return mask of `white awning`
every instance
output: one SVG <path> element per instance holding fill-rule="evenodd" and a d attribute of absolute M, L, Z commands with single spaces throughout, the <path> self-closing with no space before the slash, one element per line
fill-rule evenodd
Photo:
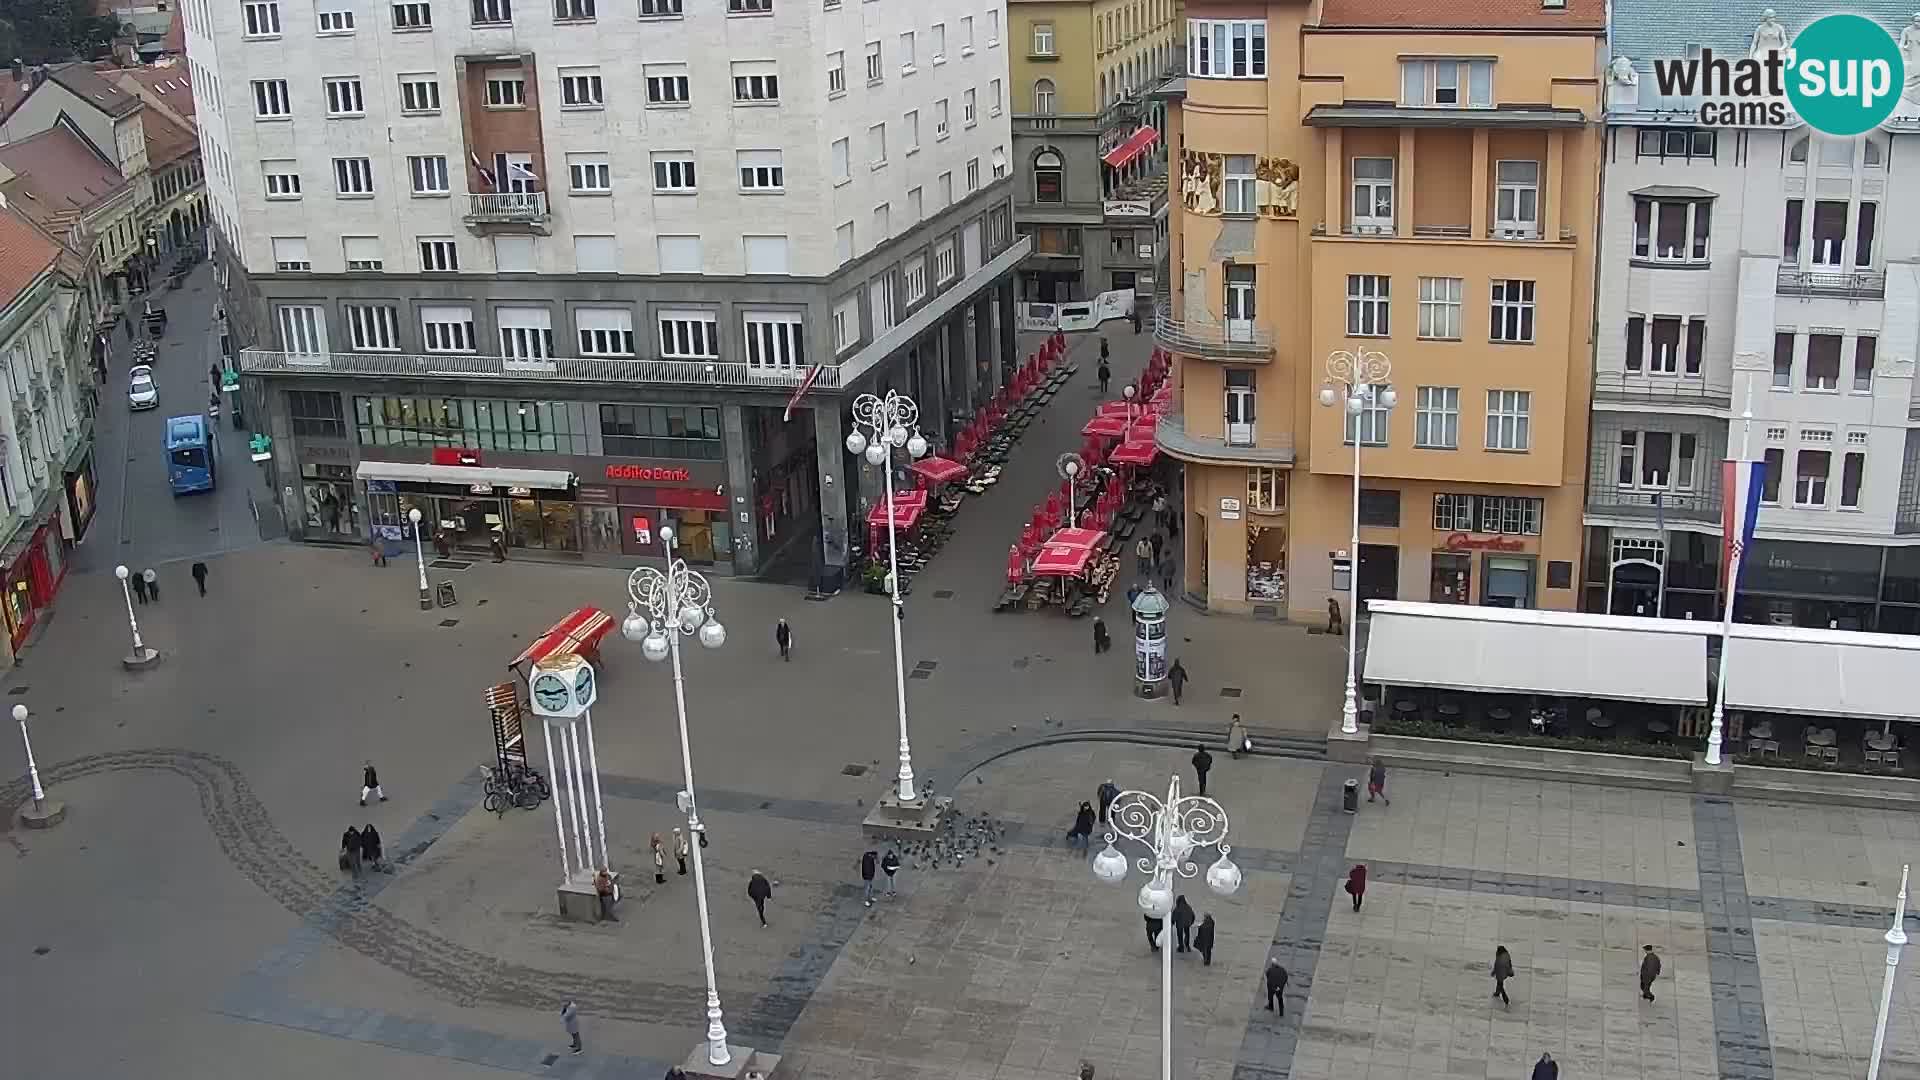
<path fill-rule="evenodd" d="M 449 465 L 363 460 L 355 471 L 357 479 L 453 484 L 469 486 L 512 487 L 546 490 L 565 490 L 571 487 L 574 475 L 565 471 Z"/>
<path fill-rule="evenodd" d="M 1377 600 L 1371 603 L 1364 679 L 1393 686 L 1431 687 L 1471 692 L 1518 693 L 1699 705 L 1707 703 L 1707 627 L 1683 621 Z"/>
<path fill-rule="evenodd" d="M 1730 643 L 1726 692 L 1728 706 L 1761 711 L 1850 719 L 1920 721 L 1920 701 L 1911 694 L 1920 670 L 1920 637 L 1784 627 L 1737 626 Z"/>

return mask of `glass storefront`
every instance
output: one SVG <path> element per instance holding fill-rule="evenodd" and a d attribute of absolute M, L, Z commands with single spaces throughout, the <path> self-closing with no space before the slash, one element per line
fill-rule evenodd
<path fill-rule="evenodd" d="M 620 512 L 617 506 L 581 504 L 579 508 L 583 545 L 586 553 L 598 555 L 609 555 L 622 553 Z"/>
<path fill-rule="evenodd" d="M 1430 601 L 1438 603 L 1467 604 L 1471 602 L 1470 584 L 1472 557 L 1466 554 L 1436 552 L 1432 555 L 1430 577 Z"/>
<path fill-rule="evenodd" d="M 578 520 L 573 500 L 551 500 L 540 497 L 517 497 L 509 500 L 510 521 L 509 542 L 510 547 L 572 552 L 579 551 Z"/>
<path fill-rule="evenodd" d="M 659 530 L 664 524 L 675 529 L 677 555 L 690 563 L 711 564 L 723 558 L 731 560 L 732 540 L 731 526 L 724 512 L 689 508 L 624 505 L 617 508 L 622 527 L 622 552 L 635 556 L 657 556 L 661 554 Z"/>
<path fill-rule="evenodd" d="M 309 534 L 318 538 L 332 540 L 354 539 L 363 535 L 360 508 L 354 496 L 351 467 L 342 465 L 311 463 L 303 463 L 301 470 L 303 483 L 303 503 L 305 510 L 305 526 Z"/>
<path fill-rule="evenodd" d="M 1534 562 L 1532 558 L 1490 555 L 1485 557 L 1483 572 L 1483 606 L 1514 608 L 1533 608 Z"/>

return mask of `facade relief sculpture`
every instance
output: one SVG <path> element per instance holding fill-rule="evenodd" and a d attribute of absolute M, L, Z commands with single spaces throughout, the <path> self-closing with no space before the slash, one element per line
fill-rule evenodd
<path fill-rule="evenodd" d="M 1259 217 L 1275 219 L 1292 219 L 1297 218 L 1300 171 L 1299 165 L 1286 158 L 1262 156 L 1255 160 L 1253 206 L 1250 211 Z M 1188 212 L 1206 216 L 1219 216 L 1224 213 L 1223 184 L 1226 155 L 1185 149 L 1181 155 L 1180 169 L 1181 173 L 1180 191 L 1183 205 Z"/>

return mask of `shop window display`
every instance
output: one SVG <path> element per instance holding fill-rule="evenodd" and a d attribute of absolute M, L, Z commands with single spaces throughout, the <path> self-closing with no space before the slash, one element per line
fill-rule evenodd
<path fill-rule="evenodd" d="M 622 552 L 620 510 L 617 506 L 595 505 L 583 505 L 579 507 L 581 525 L 580 532 L 586 552 L 598 555 L 616 554 Z"/>
<path fill-rule="evenodd" d="M 1287 575 L 1286 565 L 1287 529 L 1280 525 L 1259 525 L 1250 523 L 1247 528 L 1247 597 L 1249 601 L 1285 604 Z"/>

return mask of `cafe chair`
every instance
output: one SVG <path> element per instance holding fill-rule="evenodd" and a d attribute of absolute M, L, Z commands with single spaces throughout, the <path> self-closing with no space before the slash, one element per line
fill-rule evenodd
<path fill-rule="evenodd" d="M 1820 747 L 1809 742 L 1805 746 L 1806 756 L 1816 759 L 1820 759 L 1823 755 Z"/>
<path fill-rule="evenodd" d="M 1763 741 L 1763 749 L 1764 753 L 1771 754 L 1777 757 L 1779 753 L 1779 744 L 1778 740 L 1768 739 Z"/>
<path fill-rule="evenodd" d="M 1829 763 L 1837 764 L 1838 760 L 1838 751 L 1837 747 L 1826 747 L 1823 751 L 1824 760 Z"/>
<path fill-rule="evenodd" d="M 1867 764 L 1881 764 L 1883 759 L 1880 751 L 1870 749 L 1864 750 L 1864 759 Z"/>

